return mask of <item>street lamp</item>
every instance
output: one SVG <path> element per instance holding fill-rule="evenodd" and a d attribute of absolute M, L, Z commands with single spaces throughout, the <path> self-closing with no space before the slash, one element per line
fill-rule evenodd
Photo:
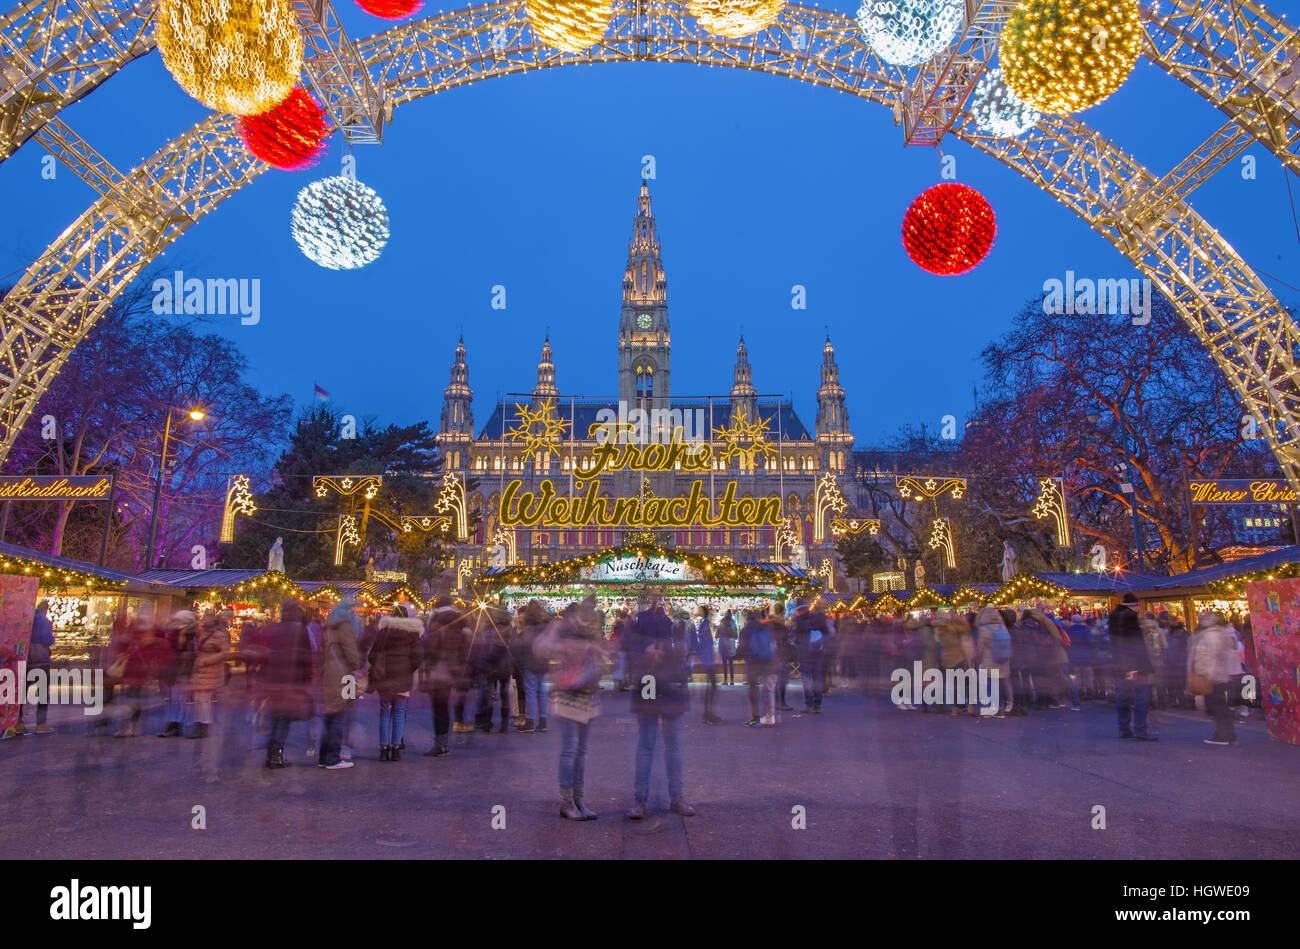
<path fill-rule="evenodd" d="M 1130 495 L 1130 504 L 1133 520 L 1135 548 L 1135 555 L 1138 573 L 1144 569 L 1144 563 L 1142 551 L 1142 539 L 1140 521 L 1137 508 L 1135 486 L 1130 482 L 1118 482 L 1122 493 Z M 1130 453 L 1134 460 L 1133 466 L 1136 471 L 1136 444 L 1131 452 L 1128 446 L 1127 430 L 1121 425 L 1121 445 L 1126 455 L 1126 461 L 1121 468 L 1126 468 L 1128 463 L 1127 459 Z M 1100 421 L 1102 417 L 1102 411 L 1099 405 L 1095 404 L 1087 411 L 1086 417 L 1091 424 L 1100 428 Z"/>
<path fill-rule="evenodd" d="M 157 521 L 163 480 L 166 463 L 173 406 L 168 405 L 162 447 L 152 506 L 145 561 L 145 569 L 150 570 L 154 568 L 153 560 L 156 540 Z M 186 414 L 191 421 L 196 424 L 206 419 L 206 411 L 197 405 L 186 410 Z"/>

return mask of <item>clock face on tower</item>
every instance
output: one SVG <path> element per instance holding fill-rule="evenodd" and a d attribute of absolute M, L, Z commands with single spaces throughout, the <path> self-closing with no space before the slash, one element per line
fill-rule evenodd
<path fill-rule="evenodd" d="M 653 318 L 650 313 L 642 312 L 637 315 L 637 323 L 638 327 L 644 330 L 650 329 L 653 323 Z"/>

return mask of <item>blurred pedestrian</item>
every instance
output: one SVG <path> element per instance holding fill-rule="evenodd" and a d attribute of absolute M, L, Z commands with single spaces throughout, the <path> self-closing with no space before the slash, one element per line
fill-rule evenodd
<path fill-rule="evenodd" d="M 546 686 L 546 678 L 549 668 L 549 658 L 536 650 L 536 643 L 554 619 L 539 601 L 533 600 L 528 603 L 522 612 L 522 644 L 518 660 L 521 667 L 524 685 L 525 701 L 521 709 L 524 719 L 521 731 L 526 732 L 546 732 L 548 727 L 547 717 L 548 709 Z"/>
<path fill-rule="evenodd" d="M 317 766 L 331 770 L 351 769 L 355 763 L 341 757 L 352 705 L 357 697 L 358 671 L 363 664 L 358 644 L 363 628 L 357 612 L 358 602 L 355 594 L 346 594 L 329 614 L 322 631 L 323 647 L 320 686 L 323 732 Z"/>
<path fill-rule="evenodd" d="M 463 649 L 465 645 L 462 614 L 455 607 L 450 596 L 443 594 L 436 599 L 423 644 L 423 665 L 421 669 L 421 690 L 429 694 L 434 734 L 434 746 L 423 755 L 429 757 L 445 757 L 450 754 L 449 735 L 451 724 L 451 693 L 456 680 L 456 670 L 463 667 Z"/>
<path fill-rule="evenodd" d="M 379 695 L 379 761 L 400 762 L 409 697 L 413 686 L 415 671 L 424 659 L 420 644 L 425 628 L 411 606 L 399 603 L 393 606 L 391 614 L 380 619 L 376 638 L 368 653 L 370 665 L 369 689 Z"/>
<path fill-rule="evenodd" d="M 685 631 L 691 638 L 691 650 L 699 663 L 706 678 L 705 700 L 703 718 L 705 724 L 720 724 L 723 720 L 715 714 L 716 695 L 718 686 L 718 676 L 721 665 L 718 649 L 711 626 L 708 607 L 700 604 L 694 619 L 683 613 L 681 617 Z"/>
<path fill-rule="evenodd" d="M 268 654 L 263 674 L 270 722 L 265 766 L 270 769 L 280 769 L 290 766 L 284 759 L 284 749 L 293 721 L 309 721 L 314 715 L 314 701 L 310 690 L 312 681 L 312 653 L 301 606 L 296 600 L 286 600 L 281 604 L 279 621 L 267 631 Z"/>
<path fill-rule="evenodd" d="M 721 674 L 724 685 L 735 686 L 735 663 L 737 650 L 738 632 L 732 610 L 726 610 L 723 615 L 717 627 L 716 636 L 721 667 Z"/>
<path fill-rule="evenodd" d="M 55 641 L 52 623 L 48 616 L 49 604 L 48 599 L 42 599 L 35 608 L 27 661 L 27 671 L 40 670 L 44 673 L 45 686 L 41 691 L 34 713 L 36 734 L 49 734 L 55 731 L 47 723 L 50 692 L 50 674 L 52 659 L 52 651 Z M 21 735 L 26 731 L 23 722 L 26 712 L 26 703 L 19 704 L 19 715 L 14 727 L 15 733 Z M 20 687 L 26 688 L 25 681 Z"/>
<path fill-rule="evenodd" d="M 159 651 L 161 659 L 157 672 L 158 683 L 165 702 L 167 724 L 158 737 L 177 737 L 182 736 L 187 717 L 189 680 L 192 674 L 195 658 L 195 640 L 198 630 L 198 621 L 194 612 L 184 610 L 173 613 L 167 622 L 163 636 L 167 646 L 166 652 Z"/>
<path fill-rule="evenodd" d="M 1190 638 L 1187 672 L 1188 688 L 1194 694 L 1204 695 L 1206 710 L 1214 718 L 1215 726 L 1212 736 L 1204 740 L 1207 745 L 1226 746 L 1237 742 L 1233 717 L 1231 691 L 1236 670 L 1240 668 L 1237 653 L 1239 645 L 1235 631 L 1224 622 L 1222 615 L 1216 612 L 1205 612 L 1199 618 L 1196 631 Z"/>
<path fill-rule="evenodd" d="M 194 657 L 190 685 L 194 709 L 194 726 L 189 737 L 201 739 L 207 737 L 214 720 L 214 697 L 227 683 L 229 676 L 229 662 L 231 646 L 228 617 L 220 613 L 210 613 L 205 616 L 195 637 Z"/>
<path fill-rule="evenodd" d="M 1117 693 L 1116 704 L 1120 738 L 1142 741 L 1157 741 L 1156 737 L 1148 734 L 1148 714 L 1152 665 L 1137 611 L 1139 602 L 1132 592 L 1124 594 L 1122 601 L 1110 614 L 1108 626 L 1110 645 L 1117 676 Z"/>

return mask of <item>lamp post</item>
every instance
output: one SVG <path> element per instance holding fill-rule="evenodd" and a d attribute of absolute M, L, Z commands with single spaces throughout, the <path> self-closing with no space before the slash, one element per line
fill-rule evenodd
<path fill-rule="evenodd" d="M 145 569 L 150 570 L 154 568 L 153 559 L 156 539 L 157 521 L 170 434 L 170 426 L 173 406 L 168 405 L 162 447 L 152 506 L 146 552 Z M 192 422 L 201 422 L 206 416 L 206 411 L 198 407 L 194 407 L 185 411 Z"/>
<path fill-rule="evenodd" d="M 1142 535 L 1136 501 L 1136 491 L 1133 482 L 1118 482 L 1122 493 L 1130 495 L 1130 504 L 1133 520 L 1135 548 L 1135 556 L 1138 572 L 1144 571 L 1144 563 L 1142 551 Z M 1121 425 L 1121 443 L 1126 455 L 1125 468 L 1129 464 L 1128 457 L 1131 453 L 1133 467 L 1136 471 L 1136 446 L 1129 452 L 1127 431 Z M 1102 413 L 1099 406 L 1094 405 L 1088 412 L 1087 419 L 1095 426 L 1099 426 Z"/>

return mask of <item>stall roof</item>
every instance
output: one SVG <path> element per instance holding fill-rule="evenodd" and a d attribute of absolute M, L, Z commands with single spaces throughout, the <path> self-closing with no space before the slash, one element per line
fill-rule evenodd
<path fill-rule="evenodd" d="M 57 570 L 72 571 L 96 577 L 126 592 L 149 594 L 161 596 L 181 596 L 185 592 L 161 581 L 73 559 L 54 555 L 17 545 L 0 542 L 0 556 L 36 562 Z"/>
<path fill-rule="evenodd" d="M 141 576 L 150 581 L 170 584 L 188 589 L 219 589 L 234 586 L 261 577 L 268 572 L 260 568 L 242 569 L 232 569 L 223 568 L 206 570 L 169 570 L 157 569 L 144 572 Z"/>
<path fill-rule="evenodd" d="M 1300 546 L 1288 546 L 1259 555 L 1210 566 L 1164 578 L 1144 578 L 1154 582 L 1135 587 L 1135 592 L 1159 595 L 1167 595 L 1191 593 L 1205 589 L 1210 584 L 1217 581 L 1229 580 L 1250 573 L 1273 570 L 1288 564 L 1300 563 Z"/>
<path fill-rule="evenodd" d="M 1054 573 L 1050 572 L 1036 573 L 1035 577 L 1062 587 L 1071 593 L 1094 594 L 1101 596 L 1120 595 L 1126 592 L 1142 590 L 1168 578 L 1151 575 L 1110 571 L 1103 573 L 1092 571 L 1082 572 Z"/>

